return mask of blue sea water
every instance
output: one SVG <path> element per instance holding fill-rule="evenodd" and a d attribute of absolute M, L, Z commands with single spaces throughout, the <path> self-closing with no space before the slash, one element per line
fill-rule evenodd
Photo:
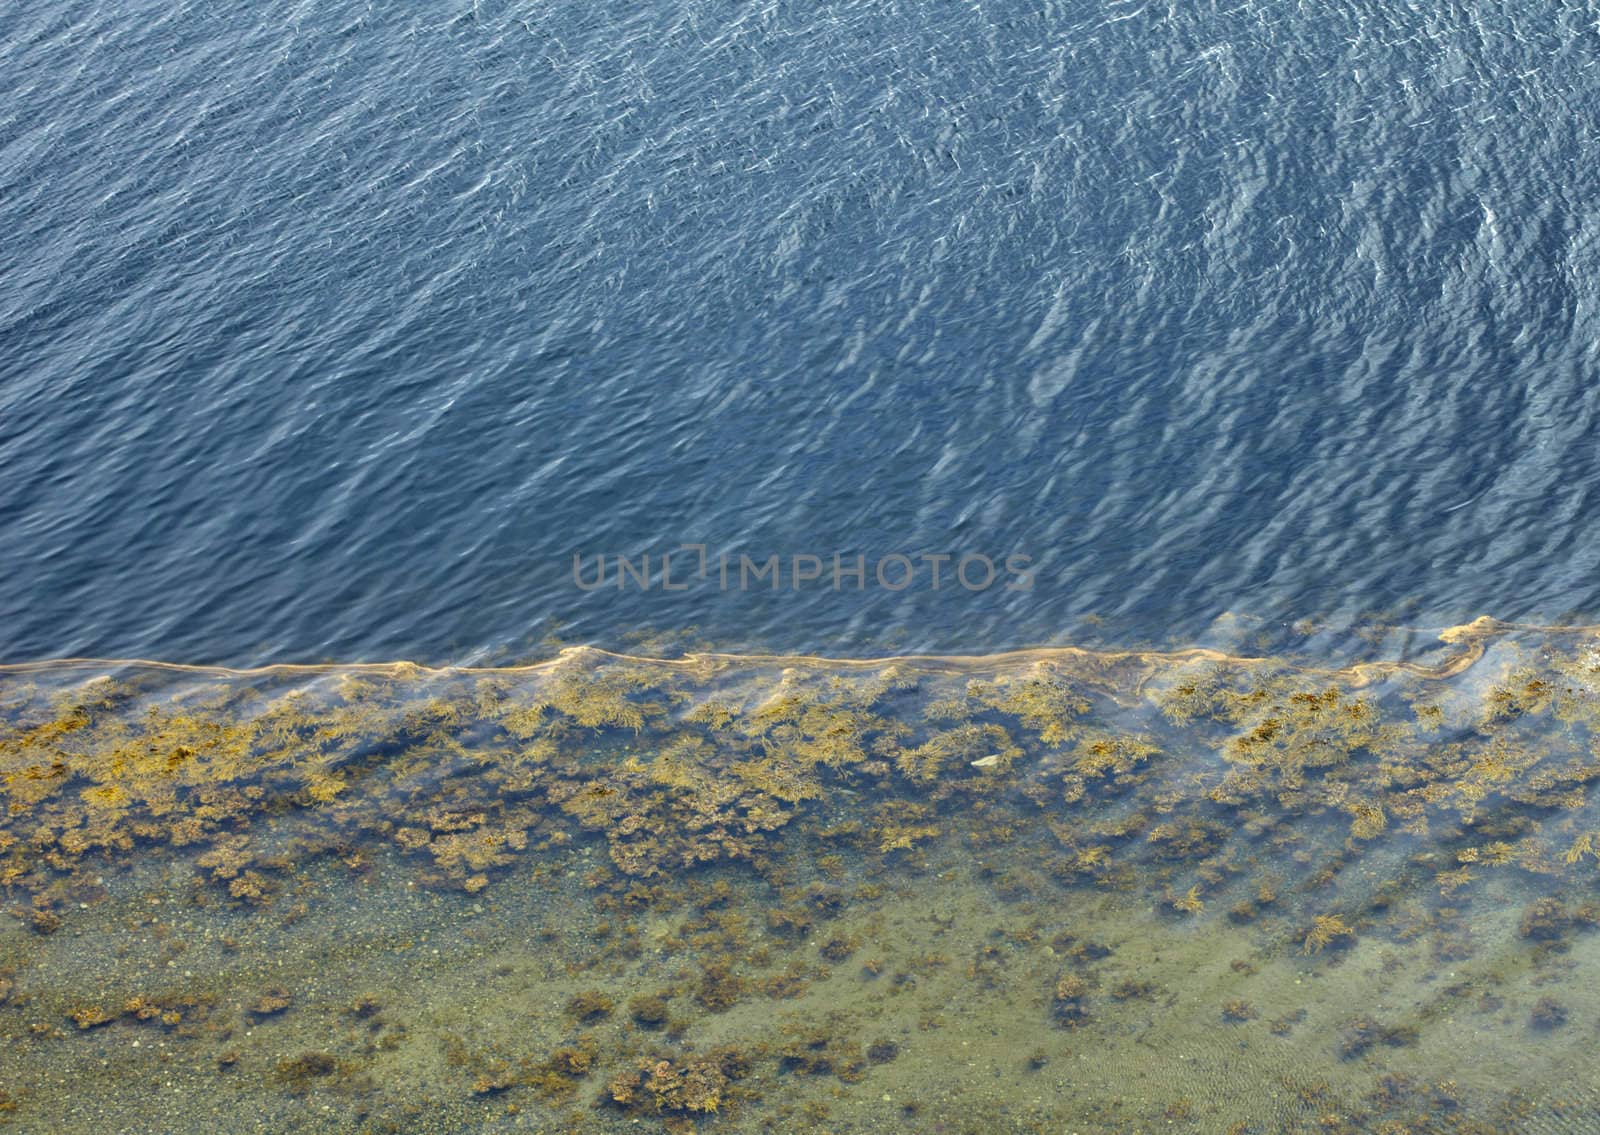
<path fill-rule="evenodd" d="M 1224 611 L 1276 623 L 1394 611 L 1437 626 L 1484 614 L 1544 621 L 1600 619 L 1600 4 L 1588 3 L 1058 3 L 1036 0 L 368 3 L 0 0 L 0 657 L 131 656 L 214 662 L 489 657 L 557 636 L 618 646 L 638 629 L 686 630 L 724 649 L 981 651 L 1082 637 L 1199 639 Z M 686 590 L 575 586 L 572 557 L 659 556 L 683 543 L 706 545 L 713 570 Z M 791 556 L 913 558 L 912 586 L 790 584 Z M 1032 589 L 932 587 L 922 555 L 1029 556 Z M 720 586 L 718 555 L 784 558 L 782 585 Z"/>

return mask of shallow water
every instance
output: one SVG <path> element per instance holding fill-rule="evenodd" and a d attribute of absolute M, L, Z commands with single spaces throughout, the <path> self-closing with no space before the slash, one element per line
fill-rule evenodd
<path fill-rule="evenodd" d="M 1600 1106 L 1586 1076 L 1600 1012 L 1589 973 L 1600 959 L 1599 808 L 1600 631 L 1518 628 L 1483 620 L 1438 634 L 1425 658 L 1323 665 L 1306 656 L 1049 650 L 977 658 L 623 657 L 581 648 L 517 670 L 429 671 L 411 665 L 231 671 L 60 663 L 7 669 L 0 678 L 5 804 L 0 870 L 13 898 L 3 928 L 5 1117 L 24 1131 L 126 1131 L 871 1130 L 1452 1132 L 1593 1130 Z"/>

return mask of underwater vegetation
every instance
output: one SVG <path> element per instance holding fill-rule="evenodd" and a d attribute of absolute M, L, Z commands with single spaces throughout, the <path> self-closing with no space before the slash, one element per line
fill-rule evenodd
<path fill-rule="evenodd" d="M 1259 957 L 1235 962 L 1227 979 L 1247 984 L 1268 958 L 1323 973 L 1371 952 L 1422 943 L 1435 966 L 1475 957 L 1474 905 L 1514 891 L 1515 941 L 1547 968 L 1599 923 L 1600 637 L 1589 631 L 1529 631 L 1483 621 L 1444 633 L 1443 661 L 1325 665 L 1216 653 L 1037 651 L 975 659 L 640 659 L 579 648 L 524 669 L 432 671 L 408 665 L 228 672 L 157 666 L 62 663 L 0 669 L 0 870 L 8 912 L 33 939 L 47 939 L 91 915 L 123 875 L 152 860 L 184 866 L 198 907 L 293 924 L 300 876 L 311 862 L 358 877 L 403 871 L 407 885 L 480 903 L 590 849 L 576 880 L 603 926 L 587 977 L 658 955 L 696 959 L 691 969 L 627 987 L 600 980 L 570 986 L 556 1008 L 564 1043 L 519 1056 L 460 1046 L 461 1097 L 531 1108 L 583 1106 L 584 1122 L 735 1126 L 761 1111 L 762 1083 L 857 1083 L 902 1054 L 902 1040 L 856 1036 L 860 1024 L 808 1025 L 755 1042 L 686 1047 L 684 1034 L 753 1003 L 796 1000 L 841 975 L 892 994 L 960 972 L 974 991 L 1010 989 L 1019 979 L 1019 951 L 1050 951 L 1029 992 L 1038 1021 L 1064 1044 L 1173 995 L 1107 946 L 1065 926 L 1004 935 L 954 965 L 936 952 L 886 965 L 882 928 L 849 921 L 877 904 L 886 885 L 946 855 L 962 855 L 1002 901 L 1060 907 L 1060 896 L 1115 896 L 1179 940 L 1209 926 L 1251 936 Z M 217 998 L 155 992 L 115 1002 L 84 988 L 56 1022 L 70 1040 L 138 1024 L 198 1036 L 218 1021 Z M 1427 1023 L 1370 1013 L 1331 1024 L 1319 1051 L 1330 1064 L 1359 1066 L 1426 1041 Z M 1306 1012 L 1238 985 L 1207 1001 L 1207 1027 L 1236 1036 L 1303 1038 Z M 278 1058 L 268 1078 L 289 1095 L 359 1090 L 363 1079 L 349 1056 L 313 1047 Z M 1362 1114 L 1402 1126 L 1404 1109 L 1474 1118 L 1470 1106 L 1439 1107 L 1440 1088 L 1395 1084 Z M 1524 1032 L 1555 1037 L 1573 1032 L 1574 1009 L 1549 994 L 1520 1008 Z M 289 985 L 265 984 L 237 1010 L 257 1025 L 300 1011 Z M 759 905 L 727 880 L 743 874 L 766 889 Z M 0 1020 L 7 1012 L 16 973 L 0 972 Z M 1053 1060 L 1041 1051 L 1018 1067 L 1046 1077 Z M 1193 1109 L 1169 1102 L 1167 1120 L 1184 1123 Z"/>

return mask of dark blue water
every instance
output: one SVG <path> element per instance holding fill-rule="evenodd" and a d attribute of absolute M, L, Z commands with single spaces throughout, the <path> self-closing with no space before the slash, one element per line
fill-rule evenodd
<path fill-rule="evenodd" d="M 720 647 L 983 650 L 1084 636 L 1198 638 L 1228 610 L 1275 622 L 1399 610 L 1415 620 L 1600 618 L 1600 197 L 1600 8 L 1594 3 L 1325 4 L 734 2 L 163 3 L 0 0 L 0 658 L 129 654 L 192 661 L 480 657 L 550 636 L 615 644 L 637 629 L 688 629 Z M 867 557 L 867 586 L 755 581 L 740 591 L 737 556 Z M 951 585 L 931 587 L 929 554 L 1031 557 L 1031 590 Z M 652 590 L 575 587 L 572 556 L 652 555 Z M 658 556 L 684 542 L 708 545 L 710 571 L 682 592 L 660 589 Z M 898 552 L 919 569 L 909 587 L 881 586 L 872 565 Z"/>

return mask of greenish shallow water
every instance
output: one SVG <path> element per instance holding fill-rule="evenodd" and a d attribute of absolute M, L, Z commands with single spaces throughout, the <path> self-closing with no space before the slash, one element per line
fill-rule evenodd
<path fill-rule="evenodd" d="M 1199 652 L 1100 654 L 1071 651 L 852 663 L 697 656 L 669 662 L 574 651 L 522 670 L 431 672 L 403 666 L 230 672 L 57 663 L 0 674 L 5 805 L 0 852 L 10 918 L 0 920 L 0 1117 L 18 1131 L 763 1131 L 1398 1132 L 1590 1131 L 1600 1122 L 1589 1070 L 1600 1024 L 1595 721 L 1600 720 L 1600 638 L 1588 630 L 1523 630 L 1480 621 L 1404 663 Z"/>

